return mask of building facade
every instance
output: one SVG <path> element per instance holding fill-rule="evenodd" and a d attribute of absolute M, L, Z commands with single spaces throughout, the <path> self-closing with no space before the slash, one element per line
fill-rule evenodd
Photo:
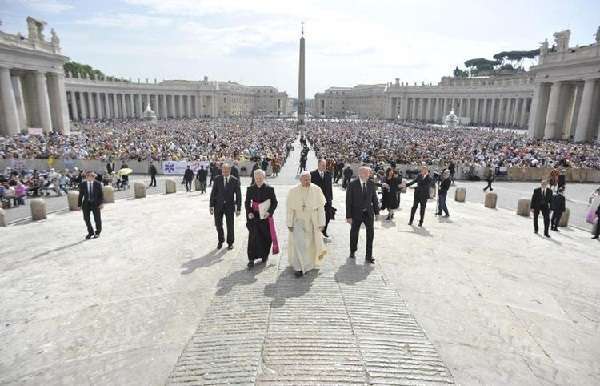
<path fill-rule="evenodd" d="M 587 46 L 569 47 L 570 31 L 564 31 L 554 34 L 554 44 L 551 48 L 545 41 L 540 49 L 539 62 L 527 72 L 467 78 L 444 77 L 437 85 L 410 85 L 397 79 L 392 83 L 373 85 L 361 85 L 353 87 L 332 87 L 321 93 L 316 93 L 313 113 L 316 117 L 327 118 L 351 117 L 407 120 L 434 123 L 443 123 L 444 117 L 452 111 L 464 122 L 480 125 L 510 127 L 528 129 L 529 137 L 553 139 L 571 139 L 577 142 L 589 141 L 600 138 L 600 27 L 595 42 Z"/>
<path fill-rule="evenodd" d="M 19 33 L 12 35 L 0 31 L 0 134 L 13 135 L 29 128 L 36 128 L 46 132 L 54 130 L 69 132 L 70 125 L 66 98 L 65 79 L 63 65 L 69 60 L 61 52 L 57 35 L 51 29 L 51 38 L 48 42 L 43 35 L 44 22 L 28 17 L 27 21 L 28 29 L 28 37 L 23 36 Z"/>
<path fill-rule="evenodd" d="M 211 81 L 206 77 L 201 81 L 176 80 L 135 82 L 122 80 L 92 79 L 64 72 L 64 65 L 69 59 L 61 54 L 58 38 L 53 29 L 50 41 L 46 41 L 43 34 L 45 22 L 31 18 L 27 19 L 29 35 L 0 33 L 0 135 L 13 135 L 31 128 L 40 128 L 44 132 L 56 131 L 70 133 L 70 121 L 141 118 L 148 104 L 159 119 L 176 118 L 196 118 L 262 116 L 277 117 L 287 115 L 287 94 L 271 86 L 246 86 L 233 82 Z"/>
<path fill-rule="evenodd" d="M 529 136 L 536 138 L 550 138 L 565 139 L 572 138 L 577 142 L 589 141 L 595 138 L 600 138 L 600 28 L 598 28 L 594 43 L 586 46 L 569 47 L 570 34 L 569 30 L 554 33 L 554 44 L 551 49 L 547 41 L 541 44 L 538 65 L 532 67 L 531 72 L 534 77 L 534 93 L 531 117 L 529 127 Z"/>

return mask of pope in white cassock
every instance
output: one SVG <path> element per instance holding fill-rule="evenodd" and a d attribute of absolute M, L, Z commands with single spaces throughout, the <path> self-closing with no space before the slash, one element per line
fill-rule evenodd
<path fill-rule="evenodd" d="M 320 188 L 311 182 L 310 172 L 306 171 L 300 175 L 300 184 L 290 190 L 287 199 L 287 225 L 289 230 L 288 253 L 288 259 L 294 270 L 297 277 L 301 277 L 305 273 L 319 266 L 322 260 L 327 252 L 322 239 L 322 233 L 326 220 L 324 208 L 325 198 Z"/>

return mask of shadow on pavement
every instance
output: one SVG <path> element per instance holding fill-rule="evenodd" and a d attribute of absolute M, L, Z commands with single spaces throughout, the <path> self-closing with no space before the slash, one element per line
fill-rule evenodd
<path fill-rule="evenodd" d="M 218 263 L 222 261 L 222 257 L 226 254 L 226 248 L 221 250 L 213 250 L 201 257 L 193 259 L 182 264 L 181 268 L 184 269 L 181 273 L 182 275 L 186 275 L 191 273 L 197 270 L 195 269 L 208 267 Z"/>
<path fill-rule="evenodd" d="M 257 280 L 256 276 L 264 270 L 269 265 L 265 264 L 256 264 L 253 269 L 249 269 L 245 268 L 240 270 L 231 272 L 229 275 L 219 280 L 217 287 L 218 288 L 216 294 L 218 296 L 223 296 L 229 293 L 235 286 L 240 285 L 250 285 L 256 282 Z"/>
<path fill-rule="evenodd" d="M 334 279 L 336 282 L 345 284 L 349 285 L 353 285 L 360 282 L 364 280 L 373 272 L 374 268 L 373 264 L 368 264 L 360 265 L 356 263 L 356 259 L 352 259 L 348 258 L 345 263 L 346 264 L 340 266 L 337 271 L 334 275 Z"/>
<path fill-rule="evenodd" d="M 58 247 L 44 252 L 31 257 L 31 261 L 50 254 L 54 252 L 59 252 L 65 250 L 83 243 L 87 241 L 92 241 L 83 239 L 82 240 L 69 244 L 61 246 Z"/>
<path fill-rule="evenodd" d="M 314 281 L 319 275 L 319 270 L 312 270 L 308 272 L 303 276 L 297 279 L 291 266 L 280 272 L 275 283 L 269 284 L 265 286 L 264 293 L 265 296 L 273 298 L 271 305 L 272 308 L 279 308 L 284 306 L 287 299 L 301 297 L 307 293 L 308 293 Z"/>

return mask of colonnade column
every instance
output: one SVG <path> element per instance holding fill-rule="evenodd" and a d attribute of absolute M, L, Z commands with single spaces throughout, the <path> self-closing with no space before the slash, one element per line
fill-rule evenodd
<path fill-rule="evenodd" d="M 2 107 L 4 114 L 1 124 L 0 131 L 3 135 L 13 135 L 18 134 L 19 128 L 19 122 L 17 106 L 9 69 L 5 67 L 0 67 L 0 98 L 2 101 Z"/>
<path fill-rule="evenodd" d="M 548 139 L 552 139 L 558 136 L 559 132 L 560 124 L 560 96 L 563 83 L 559 81 L 552 84 L 550 90 L 550 94 L 548 104 L 546 119 L 546 123 L 544 133 L 544 138 Z"/>
<path fill-rule="evenodd" d="M 103 114 L 101 95 L 100 93 L 96 93 L 95 103 L 96 109 L 96 116 L 98 120 L 100 120 L 104 118 L 104 112 Z"/>
<path fill-rule="evenodd" d="M 576 142 L 583 142 L 589 140 L 593 137 L 593 133 L 592 122 L 594 91 L 596 79 L 586 79 L 583 88 L 582 97 L 577 119 L 577 124 L 575 129 L 574 140 Z"/>
<path fill-rule="evenodd" d="M 52 126 L 50 108 L 50 104 L 48 95 L 47 82 L 45 73 L 38 71 L 34 74 L 35 79 L 36 91 L 36 97 L 37 109 L 39 116 L 39 123 L 44 132 L 48 132 L 52 130 Z"/>

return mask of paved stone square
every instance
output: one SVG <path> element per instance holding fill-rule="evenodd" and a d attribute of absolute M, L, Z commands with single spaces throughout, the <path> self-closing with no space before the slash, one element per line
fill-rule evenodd
<path fill-rule="evenodd" d="M 235 250 L 215 250 L 216 236 L 208 210 L 208 195 L 180 192 L 173 195 L 152 195 L 143 200 L 121 199 L 105 207 L 103 237 L 83 242 L 84 226 L 79 212 L 57 212 L 40 222 L 23 222 L 1 229 L 4 248 L 0 249 L 0 383 L 5 384 L 224 384 L 292 385 L 309 384 L 563 384 L 592 385 L 600 383 L 600 333 L 600 255 L 597 242 L 585 231 L 569 227 L 549 240 L 533 235 L 531 220 L 516 216 L 512 210 L 484 208 L 481 203 L 449 203 L 451 218 L 434 218 L 431 200 L 423 228 L 407 226 L 411 195 L 404 195 L 394 222 L 376 221 L 374 266 L 364 264 L 364 230 L 360 236 L 356 262 L 347 258 L 349 226 L 343 221 L 344 191 L 334 186 L 334 203 L 339 215 L 330 225 L 329 253 L 322 268 L 300 279 L 294 278 L 286 259 L 285 195 L 295 181 L 295 159 L 293 154 L 279 178 L 271 180 L 281 204 L 275 215 L 282 252 L 248 272 L 245 253 L 247 235 L 242 218 L 237 218 Z M 314 157 L 307 166 L 315 167 Z"/>

